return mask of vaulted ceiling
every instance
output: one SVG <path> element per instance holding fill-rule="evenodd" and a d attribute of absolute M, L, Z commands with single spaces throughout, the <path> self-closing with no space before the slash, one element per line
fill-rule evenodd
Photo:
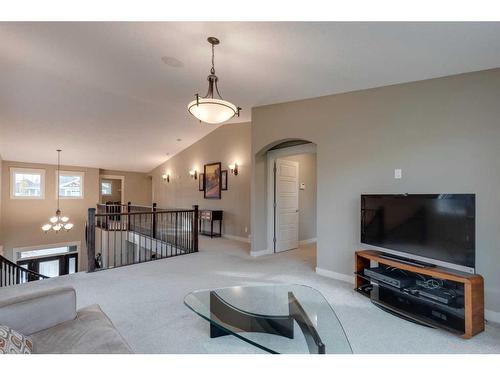
<path fill-rule="evenodd" d="M 188 114 L 186 106 L 195 93 L 205 94 L 210 63 L 210 47 L 206 40 L 208 36 L 217 36 L 222 42 L 216 49 L 216 68 L 223 97 L 244 108 L 238 122 L 251 120 L 251 108 L 256 106 L 492 68 L 500 67 L 500 23 L 191 23 L 182 22 L 145 23 L 0 23 L 0 154 L 4 160 L 55 163 L 56 148 L 63 148 L 63 164 L 147 172 L 213 130 L 214 126 L 202 125 Z"/>

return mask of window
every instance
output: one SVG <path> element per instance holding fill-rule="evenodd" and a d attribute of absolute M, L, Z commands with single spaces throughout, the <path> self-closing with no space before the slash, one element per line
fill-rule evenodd
<path fill-rule="evenodd" d="M 104 195 L 112 195 L 112 183 L 110 182 L 101 182 L 101 194 Z"/>
<path fill-rule="evenodd" d="M 58 180 L 59 186 L 59 197 L 69 199 L 78 199 L 83 198 L 84 176 L 84 172 L 66 171 L 60 171 Z M 57 180 L 57 171 L 56 173 L 56 182 Z"/>
<path fill-rule="evenodd" d="M 11 168 L 10 171 L 11 199 L 44 199 L 45 190 L 45 170 L 41 169 Z"/>
<path fill-rule="evenodd" d="M 77 252 L 78 251 L 77 246 L 73 245 L 74 246 L 69 246 L 49 248 L 42 249 L 36 250 L 32 250 L 19 252 L 19 255 L 20 259 L 30 258 L 37 257 L 41 257 L 53 255 L 73 252 Z"/>

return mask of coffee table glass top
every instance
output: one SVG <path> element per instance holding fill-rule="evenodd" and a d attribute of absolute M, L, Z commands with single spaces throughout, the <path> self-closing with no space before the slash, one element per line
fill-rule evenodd
<path fill-rule="evenodd" d="M 333 309 L 320 292 L 310 287 L 299 285 L 276 284 L 275 285 L 238 286 L 208 290 L 201 290 L 192 292 L 185 297 L 184 304 L 200 316 L 210 322 L 210 337 L 214 338 L 230 334 L 235 336 L 270 353 L 279 353 L 298 354 L 302 353 L 327 354 L 346 354 L 353 353 L 343 328 Z"/>

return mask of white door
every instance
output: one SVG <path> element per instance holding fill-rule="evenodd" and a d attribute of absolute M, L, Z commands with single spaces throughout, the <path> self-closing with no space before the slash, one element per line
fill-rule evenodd
<path fill-rule="evenodd" d="M 297 162 L 280 159 L 276 159 L 275 182 L 275 252 L 279 252 L 292 249 L 298 248 L 298 215 L 299 211 L 298 206 L 298 176 L 299 166 Z"/>

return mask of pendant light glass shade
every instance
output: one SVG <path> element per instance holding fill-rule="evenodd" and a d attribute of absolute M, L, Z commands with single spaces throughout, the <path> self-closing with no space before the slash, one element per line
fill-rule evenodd
<path fill-rule="evenodd" d="M 239 116 L 241 108 L 222 98 L 218 89 L 218 78 L 215 74 L 214 61 L 214 46 L 220 43 L 218 39 L 214 37 L 209 37 L 208 41 L 212 46 L 212 65 L 208 79 L 209 85 L 207 93 L 205 97 L 202 97 L 197 94 L 195 95 L 195 99 L 188 104 L 188 112 L 202 122 L 210 124 L 219 124 L 229 120 L 235 116 Z"/>
<path fill-rule="evenodd" d="M 233 104 L 227 101 L 221 99 L 207 98 L 199 98 L 189 103 L 188 109 L 191 114 L 202 122 L 210 124 L 218 124 L 226 121 L 238 114 L 238 108 Z"/>

